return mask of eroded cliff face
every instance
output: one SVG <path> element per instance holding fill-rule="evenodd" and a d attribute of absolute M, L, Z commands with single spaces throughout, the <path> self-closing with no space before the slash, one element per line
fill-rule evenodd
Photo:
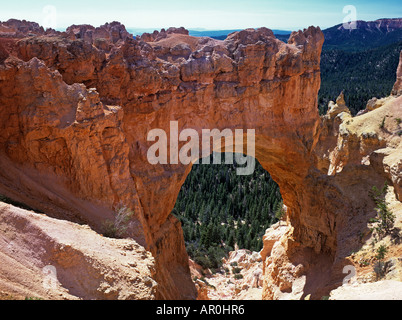
<path fill-rule="evenodd" d="M 152 143 L 147 141 L 149 131 L 157 128 L 170 132 L 170 121 L 178 121 L 180 131 L 186 128 L 194 129 L 201 135 L 202 129 L 256 129 L 256 157 L 279 185 L 287 208 L 289 229 L 271 255 L 266 257 L 264 298 L 276 298 L 278 292 L 290 292 L 295 278 L 307 278 L 304 293 L 315 293 L 319 288 L 325 290 L 344 275 L 334 266 L 334 261 L 343 263 L 339 248 L 340 227 L 348 220 L 346 213 L 355 210 L 365 211 L 357 194 L 362 179 L 369 179 L 369 169 L 362 167 L 354 179 L 358 186 L 344 176 L 332 176 L 327 173 L 331 162 L 319 160 L 338 142 L 336 138 L 326 139 L 333 123 L 323 124 L 317 112 L 317 96 L 320 85 L 320 53 L 324 39 L 319 27 L 292 33 L 288 45 L 276 39 L 269 29 L 249 29 L 232 34 L 224 41 L 189 36 L 185 29 L 169 29 L 135 38 L 131 37 L 119 23 L 113 23 L 97 28 L 86 26 L 73 26 L 63 33 L 39 30 L 37 34 L 23 37 L 7 33 L 0 52 L 1 157 L 0 192 L 53 216 L 86 223 L 98 231 L 105 220 L 112 217 L 115 206 L 124 205 L 134 210 L 136 223 L 130 235 L 152 252 L 156 262 L 157 299 L 195 299 L 197 293 L 191 279 L 180 223 L 170 214 L 182 185 L 192 165 L 153 165 L 148 162 L 147 152 Z"/>
<path fill-rule="evenodd" d="M 292 211 L 288 212 L 287 225 L 283 235 L 276 236 L 276 230 L 270 228 L 264 238 L 264 248 L 261 253 L 264 260 L 264 286 L 263 299 L 304 299 L 308 294 L 313 299 L 320 299 L 342 284 L 343 280 L 347 275 L 343 273 L 343 268 L 347 265 L 359 268 L 359 264 L 350 257 L 366 244 L 365 240 L 370 233 L 368 221 L 376 216 L 375 204 L 370 196 L 371 187 L 383 188 L 385 181 L 389 186 L 388 192 L 394 194 L 395 202 L 400 204 L 401 194 L 401 141 L 399 120 L 402 115 L 402 97 L 390 97 L 383 99 L 378 108 L 353 118 L 344 103 L 342 94 L 336 104 L 332 103 L 326 116 L 322 117 L 319 139 L 314 151 L 317 155 L 317 167 L 322 173 L 309 181 L 303 197 L 310 199 L 312 204 L 310 214 L 306 214 L 302 209 L 299 217 L 291 217 Z M 335 238 L 332 248 L 328 251 L 319 250 L 306 240 L 305 236 L 312 235 L 311 229 L 302 234 L 298 233 L 299 224 L 313 226 L 325 231 L 325 225 L 334 225 L 330 232 Z M 397 217 L 396 225 L 400 224 L 401 211 L 399 206 L 392 202 L 392 211 Z M 374 251 L 372 245 L 367 244 L 369 251 Z M 391 250 L 396 252 L 401 249 L 397 246 Z M 319 208 L 326 208 L 318 215 L 314 212 L 320 212 Z M 321 202 L 320 198 L 327 199 L 327 203 Z M 316 238 L 316 244 L 320 243 L 320 238 Z M 309 194 L 313 189 L 316 195 Z M 385 125 L 381 126 L 384 118 Z"/>
<path fill-rule="evenodd" d="M 343 93 L 341 93 L 336 102 L 330 102 L 327 114 L 321 117 L 320 133 L 313 152 L 317 155 L 315 167 L 321 171 L 322 175 L 310 181 L 313 186 L 320 182 L 324 183 L 316 190 L 314 201 L 327 211 L 315 221 L 310 220 L 310 225 L 334 224 L 333 234 L 337 237 L 329 255 L 313 253 L 301 236 L 294 237 L 298 220 L 288 216 L 287 230 L 285 234 L 273 242 L 269 237 L 276 235 L 275 230 L 268 230 L 264 240 L 264 248 L 261 253 L 265 262 L 265 284 L 263 297 L 269 299 L 302 299 L 311 293 L 311 298 L 319 299 L 335 288 L 341 285 L 345 275 L 342 270 L 345 265 L 362 267 L 352 253 L 359 252 L 364 246 L 373 252 L 373 246 L 367 242 L 370 238 L 369 221 L 376 216 L 375 204 L 370 196 L 371 187 L 382 188 L 386 182 L 388 187 L 387 202 L 395 216 L 396 233 L 393 237 L 400 238 L 398 232 L 402 213 L 400 203 L 402 192 L 401 185 L 402 144 L 400 122 L 402 114 L 402 100 L 396 89 L 399 85 L 398 79 L 402 62 L 401 58 L 397 73 L 397 81 L 390 97 L 379 99 L 374 98 L 368 102 L 366 109 L 354 118 L 346 106 Z M 399 241 L 391 240 L 389 252 L 400 252 Z M 301 209 L 300 219 L 305 219 L 309 216 Z M 327 203 L 320 203 L 320 197 L 327 199 Z M 309 198 L 309 192 L 305 191 Z"/>

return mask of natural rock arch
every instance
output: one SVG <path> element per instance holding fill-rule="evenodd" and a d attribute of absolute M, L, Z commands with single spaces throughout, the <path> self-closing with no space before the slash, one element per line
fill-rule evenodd
<path fill-rule="evenodd" d="M 187 82 L 181 83 L 175 91 L 166 93 L 166 97 L 152 97 L 151 102 L 134 102 L 125 105 L 124 130 L 129 144 L 133 147 L 130 154 L 130 167 L 132 176 L 135 177 L 137 189 L 146 218 L 150 221 L 152 242 L 155 246 L 150 249 L 155 252 L 168 251 L 172 243 L 182 243 L 183 239 L 172 239 L 173 235 L 177 235 L 177 223 L 170 214 L 182 185 L 192 166 L 174 165 L 153 166 L 149 164 L 146 158 L 146 151 L 152 143 L 144 143 L 142 137 L 146 137 L 149 131 L 156 128 L 169 132 L 170 121 L 179 121 L 179 132 L 187 128 L 195 129 L 201 137 L 202 129 L 232 130 L 239 129 L 256 129 L 256 157 L 278 183 L 290 212 L 290 217 L 299 215 L 302 205 L 298 202 L 305 187 L 305 180 L 314 166 L 314 158 L 312 150 L 317 140 L 319 121 L 317 109 L 317 96 L 320 83 L 319 63 L 323 37 L 319 30 L 312 28 L 305 31 L 293 34 L 289 46 L 276 40 L 268 30 L 247 30 L 229 37 L 223 45 L 216 43 L 212 52 L 201 52 L 212 49 L 205 47 L 198 53 L 200 57 L 187 60 L 186 64 L 181 66 L 181 79 L 188 77 Z M 329 230 L 314 230 L 323 235 L 320 244 L 313 243 L 319 251 L 331 241 L 326 239 L 330 234 Z M 162 254 L 160 261 L 162 268 L 170 266 L 174 269 L 178 267 L 172 260 L 163 261 Z M 231 67 L 222 72 L 220 65 L 224 59 L 230 59 Z M 140 113 L 135 110 L 144 110 L 147 105 L 153 109 Z M 170 37 L 171 46 L 175 45 L 176 37 Z M 184 246 L 180 245 L 181 256 L 185 254 Z M 186 36 L 179 41 L 189 41 Z M 165 233 L 170 228 L 176 231 Z M 159 98 L 164 102 L 161 108 Z M 188 263 L 183 261 L 183 269 Z M 168 233 L 171 239 L 165 239 Z"/>
<path fill-rule="evenodd" d="M 256 129 L 256 157 L 279 184 L 292 219 L 299 216 L 304 204 L 299 203 L 305 180 L 314 166 L 312 150 L 316 142 L 319 119 L 317 111 L 317 95 L 320 83 L 319 63 L 323 36 L 320 30 L 312 27 L 307 30 L 293 33 L 288 44 L 278 41 L 269 29 L 247 30 L 232 34 L 224 42 L 205 38 L 197 39 L 184 34 L 167 33 L 148 43 L 127 38 L 112 49 L 108 58 L 104 53 L 86 40 L 70 40 L 74 36 L 36 37 L 19 40 L 16 55 L 26 61 L 7 60 L 2 74 L 15 73 L 13 87 L 24 87 L 18 93 L 3 85 L 2 105 L 17 104 L 23 111 L 4 108 L 3 112 L 19 114 L 15 125 L 24 127 L 22 136 L 7 123 L 2 125 L 9 138 L 3 141 L 4 151 L 8 158 L 39 175 L 51 172 L 58 175 L 55 184 L 61 185 L 86 202 L 94 200 L 99 210 L 82 210 L 83 204 L 73 206 L 78 217 L 96 226 L 104 215 L 118 202 L 134 208 L 142 225 L 138 239 L 152 251 L 155 257 L 161 298 L 194 298 L 195 292 L 189 276 L 187 258 L 179 225 L 170 214 L 180 189 L 192 166 L 173 165 L 153 166 L 146 160 L 149 144 L 146 140 L 149 130 L 160 128 L 168 132 L 170 121 L 179 121 L 179 129 L 192 128 L 201 133 L 201 129 Z M 66 195 L 51 190 L 58 195 L 51 200 L 59 207 L 68 208 Z M 99 93 L 81 86 L 72 83 L 83 82 L 96 88 Z M 26 84 L 27 79 L 32 82 L 37 99 Z M 104 106 L 113 102 L 120 104 L 122 108 Z M 45 107 L 43 112 L 38 113 L 39 100 Z M 192 50 L 177 50 L 181 43 Z M 74 55 L 74 60 L 64 60 L 59 57 Z M 61 120 L 53 122 L 53 109 Z M 82 161 L 85 151 L 90 159 Z M 56 68 L 61 74 L 49 71 Z M 33 207 L 44 207 L 39 202 Z M 326 246 L 320 243 L 318 251 Z M 8 119 L 10 115 L 6 114 L 1 119 Z M 53 99 L 57 93 L 58 103 Z M 51 80 L 51 86 L 44 87 Z"/>
<path fill-rule="evenodd" d="M 87 223 L 98 230 L 102 222 L 113 215 L 113 208 L 120 203 L 134 209 L 139 226 L 133 237 L 153 253 L 156 261 L 156 279 L 158 283 L 158 299 L 192 299 L 196 297 L 195 287 L 190 278 L 187 255 L 179 222 L 170 214 L 183 183 L 192 165 L 151 165 L 146 156 L 151 143 L 147 141 L 148 131 L 158 128 L 169 132 L 170 121 L 179 121 L 179 131 L 185 128 L 195 129 L 200 135 L 202 129 L 254 129 L 256 136 L 256 157 L 279 185 L 288 210 L 289 230 L 274 256 L 266 258 L 264 298 L 275 298 L 277 290 L 289 292 L 295 279 L 305 276 L 305 293 L 314 293 L 319 288 L 327 288 L 343 275 L 338 268 L 328 269 L 339 259 L 337 266 L 342 266 L 344 253 L 337 246 L 340 228 L 346 219 L 342 213 L 346 207 L 353 208 L 353 200 L 343 200 L 346 191 L 338 187 L 344 176 L 331 177 L 327 175 L 329 163 L 321 160 L 327 146 L 335 147 L 337 138 L 319 134 L 330 130 L 331 124 L 323 125 L 317 111 L 317 96 L 320 85 L 320 54 L 324 38 L 319 28 L 310 27 L 306 30 L 292 33 L 288 45 L 276 39 L 271 31 L 265 28 L 249 29 L 229 35 L 225 41 L 191 37 L 180 29 L 164 30 L 132 39 L 121 25 L 114 23 L 95 30 L 86 26 L 75 26 L 62 33 L 23 38 L 16 43 L 9 58 L 0 66 L 1 146 L 1 165 L 0 188 L 2 192 L 54 216 Z M 325 270 L 322 277 L 309 277 L 316 271 Z M 98 32 L 102 34 L 102 41 L 93 38 Z M 109 40 L 104 37 L 108 31 L 111 35 Z"/>

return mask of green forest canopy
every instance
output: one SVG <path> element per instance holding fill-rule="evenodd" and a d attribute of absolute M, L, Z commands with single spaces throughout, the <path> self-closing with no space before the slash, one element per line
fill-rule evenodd
<path fill-rule="evenodd" d="M 230 165 L 224 164 L 224 154 L 222 154 L 222 164 L 213 164 L 209 165 L 199 164 L 194 165 L 181 190 L 172 213 L 181 221 L 187 250 L 190 257 L 205 268 L 220 268 L 220 260 L 229 252 L 234 250 L 235 243 L 241 249 L 248 249 L 252 251 L 260 251 L 262 247 L 262 236 L 275 220 L 275 212 L 283 205 L 278 186 L 256 160 L 256 168 L 252 176 L 240 176 L 236 175 L 237 164 Z"/>

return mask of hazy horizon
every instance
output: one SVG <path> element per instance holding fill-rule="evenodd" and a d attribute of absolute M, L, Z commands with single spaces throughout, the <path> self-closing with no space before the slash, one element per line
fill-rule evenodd
<path fill-rule="evenodd" d="M 118 21 L 125 25 L 127 29 L 152 29 L 156 30 L 171 27 L 184 27 L 191 30 L 232 30 L 250 28 L 266 27 L 272 29 L 292 31 L 302 29 L 312 25 L 325 29 L 341 23 L 350 12 L 344 10 L 345 6 L 352 4 L 356 10 L 355 20 L 371 21 L 383 18 L 395 18 L 402 17 L 402 7 L 399 0 L 389 0 L 380 2 L 371 0 L 367 1 L 355 0 L 354 3 L 342 2 L 310 0 L 301 1 L 291 0 L 286 1 L 254 0 L 247 1 L 225 0 L 218 1 L 212 0 L 205 0 L 201 3 L 192 1 L 174 0 L 167 2 L 159 0 L 150 1 L 124 0 L 117 0 L 113 2 L 101 0 L 97 1 L 89 0 L 84 2 L 76 0 L 64 1 L 51 1 L 41 0 L 35 1 L 21 0 L 16 3 L 9 3 L 3 7 L 0 13 L 0 21 L 6 21 L 12 18 L 36 22 L 45 27 L 52 27 L 59 30 L 63 30 L 73 24 L 90 24 L 94 26 L 100 26 L 107 22 Z"/>

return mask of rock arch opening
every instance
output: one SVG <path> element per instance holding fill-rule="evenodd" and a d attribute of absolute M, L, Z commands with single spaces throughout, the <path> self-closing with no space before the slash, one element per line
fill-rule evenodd
<path fill-rule="evenodd" d="M 208 161 L 199 160 L 193 167 L 181 189 L 172 213 L 181 222 L 186 249 L 190 259 L 190 268 L 193 281 L 199 286 L 210 289 L 211 298 L 235 298 L 240 295 L 247 298 L 262 299 L 262 261 L 259 254 L 263 247 L 263 237 L 267 229 L 278 220 L 276 213 L 281 209 L 283 204 L 278 185 L 255 159 L 255 168 L 251 175 L 238 175 L 237 170 L 241 165 L 230 159 L 237 159 L 232 153 L 229 158 L 229 163 L 225 162 L 225 153 L 210 154 Z M 212 163 L 218 158 L 217 164 Z M 239 293 L 240 288 L 244 289 Z"/>
<path fill-rule="evenodd" d="M 264 170 L 258 162 L 253 174 L 245 176 L 236 175 L 237 164 L 226 164 L 223 160 L 222 164 L 195 164 L 182 187 L 174 208 L 172 212 L 182 222 L 185 241 L 190 246 L 190 250 L 197 250 L 198 244 L 202 247 L 210 248 L 211 244 L 227 246 L 228 251 L 233 251 L 235 244 L 241 249 L 247 249 L 259 252 L 262 248 L 262 237 L 265 230 L 275 221 L 275 211 L 280 205 L 282 201 L 278 186 L 271 178 L 268 172 Z M 241 230 L 240 234 L 233 233 L 243 225 L 248 227 Z M 222 226 L 221 230 L 210 229 L 218 224 Z M 190 256 L 195 258 L 197 255 L 194 251 Z"/>

